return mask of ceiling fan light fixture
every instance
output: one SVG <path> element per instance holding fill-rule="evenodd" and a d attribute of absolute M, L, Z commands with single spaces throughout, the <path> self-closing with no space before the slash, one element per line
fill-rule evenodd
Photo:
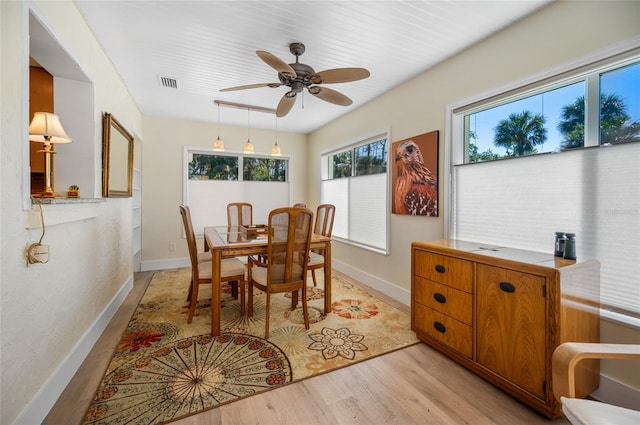
<path fill-rule="evenodd" d="M 221 91 L 229 91 L 250 89 L 262 87 L 276 88 L 282 86 L 290 87 L 290 91 L 284 94 L 279 103 L 276 112 L 277 117 L 282 117 L 287 115 L 291 109 L 298 93 L 304 95 L 305 87 L 313 95 L 324 101 L 342 106 L 348 106 L 352 104 L 352 100 L 338 91 L 326 87 L 312 86 L 312 84 L 321 85 L 356 81 L 370 77 L 370 72 L 363 68 L 338 68 L 315 72 L 314 68 L 306 64 L 299 62 L 299 58 L 305 51 L 304 43 L 296 42 L 289 45 L 290 51 L 295 57 L 295 63 L 288 64 L 277 56 L 265 51 L 259 50 L 255 52 L 265 63 L 278 72 L 279 82 L 269 83 L 251 84 L 221 89 Z"/>

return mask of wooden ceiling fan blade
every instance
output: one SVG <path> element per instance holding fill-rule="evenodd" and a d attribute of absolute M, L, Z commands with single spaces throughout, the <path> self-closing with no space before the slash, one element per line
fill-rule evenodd
<path fill-rule="evenodd" d="M 367 78 L 370 76 L 370 72 L 366 69 L 362 68 L 337 68 L 323 71 L 310 75 L 310 80 L 315 84 L 326 84 L 341 83 L 355 81 Z"/>
<path fill-rule="evenodd" d="M 345 95 L 335 90 L 330 89 L 326 87 L 313 86 L 309 88 L 309 93 L 327 102 L 343 106 L 348 106 L 352 104 L 352 100 Z"/>
<path fill-rule="evenodd" d="M 233 87 L 228 88 L 220 89 L 221 92 L 233 91 L 249 89 L 265 87 L 271 87 L 273 88 L 278 87 L 282 85 L 281 83 L 260 83 L 256 84 L 252 84 Z"/>
<path fill-rule="evenodd" d="M 275 69 L 278 73 L 294 77 L 297 75 L 294 69 L 288 64 L 276 56 L 268 52 L 259 50 L 255 52 L 265 63 Z"/>
<path fill-rule="evenodd" d="M 296 99 L 296 92 L 290 91 L 285 94 L 281 99 L 277 107 L 276 112 L 276 117 L 283 117 L 287 115 L 290 111 L 295 103 Z"/>

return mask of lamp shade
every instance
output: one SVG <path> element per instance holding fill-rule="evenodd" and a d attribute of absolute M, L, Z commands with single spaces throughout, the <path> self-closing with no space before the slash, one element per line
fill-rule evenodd
<path fill-rule="evenodd" d="M 33 142 L 48 143 L 71 143 L 72 139 L 67 135 L 60 122 L 58 115 L 46 112 L 35 112 L 29 127 L 29 140 Z"/>

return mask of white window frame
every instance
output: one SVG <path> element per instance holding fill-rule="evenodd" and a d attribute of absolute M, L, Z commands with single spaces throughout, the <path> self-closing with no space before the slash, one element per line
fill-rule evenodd
<path fill-rule="evenodd" d="M 384 174 L 384 187 L 380 189 L 384 191 L 385 200 L 384 215 L 384 246 L 373 246 L 335 233 L 336 227 L 334 224 L 334 229 L 333 238 L 343 243 L 384 255 L 390 255 L 390 197 L 389 193 L 391 172 L 389 172 L 391 149 L 390 128 L 372 132 L 366 135 L 322 151 L 320 157 L 321 181 L 321 203 L 325 203 L 325 182 L 342 180 L 347 181 L 354 179 L 360 179 Z M 387 171 L 384 173 L 375 174 L 364 176 L 354 176 L 355 164 L 352 163 L 352 176 L 338 179 L 329 179 L 329 157 L 334 154 L 373 142 L 382 138 L 386 138 L 387 142 Z M 351 223 L 356 216 L 352 210 L 347 206 L 348 211 L 340 211 L 336 205 L 336 220 L 346 220 L 347 226 L 347 233 L 351 231 Z M 351 196 L 348 196 L 347 202 L 351 202 Z"/>

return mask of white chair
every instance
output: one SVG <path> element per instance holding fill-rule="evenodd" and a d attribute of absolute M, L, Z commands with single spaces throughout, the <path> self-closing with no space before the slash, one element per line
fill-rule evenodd
<path fill-rule="evenodd" d="M 554 351 L 552 359 L 553 391 L 555 396 L 562 404 L 562 410 L 566 419 L 573 425 L 640 425 L 640 411 L 625 408 L 592 400 L 576 398 L 576 389 L 575 368 L 582 359 L 640 359 L 640 344 L 582 343 L 568 342 L 559 345 Z"/>

